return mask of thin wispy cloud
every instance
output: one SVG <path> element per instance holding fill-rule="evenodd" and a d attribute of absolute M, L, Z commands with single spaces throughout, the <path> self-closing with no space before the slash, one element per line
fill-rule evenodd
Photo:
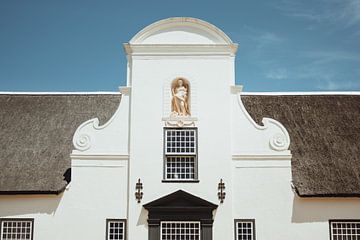
<path fill-rule="evenodd" d="M 294 81 L 299 83 L 303 82 L 312 82 L 317 90 L 326 91 L 360 90 L 360 78 L 358 79 L 350 78 L 346 69 L 337 68 L 338 64 L 343 64 L 347 62 L 353 65 L 357 63 L 360 65 L 360 55 L 355 53 L 335 50 L 331 51 L 325 51 L 316 50 L 312 51 L 295 51 L 293 52 L 289 51 L 288 54 L 296 57 L 295 61 L 301 64 L 288 64 L 290 65 L 283 64 L 283 67 L 279 67 L 280 62 L 272 62 L 261 65 L 265 72 L 264 77 L 267 79 L 275 81 Z M 354 74 L 360 76 L 360 69 Z"/>
<path fill-rule="evenodd" d="M 319 83 L 316 87 L 320 90 L 331 91 L 340 91 L 349 90 L 360 89 L 360 79 L 359 82 L 347 81 L 329 80 L 325 81 L 319 81 Z"/>
<path fill-rule="evenodd" d="M 243 32 L 241 36 L 239 37 L 243 40 L 247 40 L 252 46 L 255 55 L 261 55 L 262 51 L 266 51 L 275 46 L 276 48 L 280 44 L 286 41 L 286 39 L 274 32 L 272 32 L 268 30 L 260 29 L 248 26 L 244 26 L 242 32 Z"/>
<path fill-rule="evenodd" d="M 336 50 L 326 50 L 328 51 L 321 50 L 323 51 L 317 50 L 314 50 L 310 51 L 298 51 L 297 56 L 308 59 L 310 60 L 312 65 L 316 65 L 325 64 L 333 62 L 354 61 L 359 61 L 360 63 L 360 54 L 352 52 Z"/>
<path fill-rule="evenodd" d="M 288 73 L 287 69 L 283 68 L 276 68 L 278 69 L 273 69 L 266 73 L 265 77 L 269 79 L 280 80 L 287 79 L 288 77 Z"/>
<path fill-rule="evenodd" d="M 240 53 L 246 64 L 253 63 L 257 67 L 252 67 L 248 70 L 252 79 L 268 86 L 279 88 L 286 86 L 291 89 L 297 89 L 327 91 L 337 91 L 360 90 L 360 71 L 356 70 L 360 63 L 360 54 L 357 42 L 360 34 L 360 0 L 314 0 L 310 1 L 276 0 L 283 1 L 279 8 L 283 14 L 279 15 L 282 20 L 289 21 L 280 26 L 273 27 L 270 23 L 267 28 L 263 27 L 243 25 L 238 36 L 241 48 Z M 308 35 L 310 27 L 314 31 Z M 268 3 L 273 7 L 275 3 Z M 288 26 L 297 26 L 292 29 Z M 247 52 L 241 52 L 244 48 Z M 303 19 L 298 21 L 295 19 Z"/>
<path fill-rule="evenodd" d="M 315 0 L 310 4 L 303 1 L 289 0 L 282 0 L 281 3 L 276 5 L 276 8 L 282 11 L 285 15 L 297 18 L 301 18 L 313 22 L 318 23 L 335 24 L 340 27 L 350 27 L 356 25 L 360 25 L 360 0 Z"/>

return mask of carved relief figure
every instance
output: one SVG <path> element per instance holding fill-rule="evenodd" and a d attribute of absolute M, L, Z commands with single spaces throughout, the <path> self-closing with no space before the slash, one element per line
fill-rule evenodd
<path fill-rule="evenodd" d="M 182 78 L 176 78 L 172 83 L 171 87 L 172 97 L 171 107 L 172 115 L 179 116 L 190 116 L 189 101 L 189 93 L 190 89 L 189 88 L 189 84 L 187 80 Z"/>

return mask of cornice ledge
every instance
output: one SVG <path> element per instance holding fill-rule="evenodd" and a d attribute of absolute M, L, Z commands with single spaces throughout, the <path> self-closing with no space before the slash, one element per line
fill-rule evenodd
<path fill-rule="evenodd" d="M 238 154 L 233 154 L 232 157 L 233 160 L 291 160 L 292 156 L 292 154 L 291 153 L 285 154 L 279 154 L 261 153 L 257 153 L 253 154 L 249 153 L 242 153 Z"/>
<path fill-rule="evenodd" d="M 230 90 L 231 94 L 238 94 L 242 93 L 243 87 L 243 85 L 232 85 L 234 86 L 230 86 Z"/>
<path fill-rule="evenodd" d="M 86 160 L 129 160 L 130 156 L 128 154 L 118 153 L 110 153 L 112 154 L 106 153 L 80 153 L 76 151 L 73 151 L 70 155 L 71 159 Z"/>
<path fill-rule="evenodd" d="M 119 87 L 119 92 L 124 95 L 130 95 L 131 93 L 131 87 L 127 86 L 123 86 Z"/>
<path fill-rule="evenodd" d="M 197 55 L 204 56 L 208 55 L 229 56 L 235 56 L 238 48 L 238 44 L 233 43 L 229 44 L 136 44 L 124 43 L 124 49 L 127 55 L 134 56 L 172 56 Z"/>

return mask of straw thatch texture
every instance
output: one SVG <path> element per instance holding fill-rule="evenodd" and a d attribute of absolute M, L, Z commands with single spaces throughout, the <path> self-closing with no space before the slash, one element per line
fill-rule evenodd
<path fill-rule="evenodd" d="M 105 95 L 97 94 L 75 95 L 31 95 L 5 94 L 0 96 L 0 193 L 6 194 L 35 193 L 58 193 L 62 191 L 70 180 L 70 154 L 73 148 L 72 139 L 74 133 L 78 126 L 85 121 L 95 117 L 99 118 L 100 124 L 104 124 L 115 112 L 119 104 L 121 96 L 118 94 Z"/>
<path fill-rule="evenodd" d="M 292 162 L 292 171 L 293 183 L 298 194 L 303 197 L 360 197 L 360 95 L 313 95 L 279 96 L 251 95 L 249 96 L 242 96 L 242 100 L 250 115 L 260 124 L 262 117 L 268 117 L 273 118 L 279 121 L 285 126 L 289 133 L 291 140 L 290 148 L 293 155 Z"/>

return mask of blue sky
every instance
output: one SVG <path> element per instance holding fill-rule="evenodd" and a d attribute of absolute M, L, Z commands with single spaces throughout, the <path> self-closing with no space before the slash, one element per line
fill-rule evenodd
<path fill-rule="evenodd" d="M 164 18 L 176 16 L 186 16 L 200 18 L 217 26 L 230 36 L 233 41 L 239 43 L 239 48 L 236 61 L 236 74 L 237 84 L 244 84 L 244 91 L 351 91 L 360 90 L 360 0 L 278 0 L 256 1 L 235 0 L 207 1 L 197 0 L 167 1 L 148 0 L 144 1 L 100 0 L 63 0 L 59 1 L 49 0 L 0 0 L 0 91 L 117 91 L 119 85 L 125 85 L 126 71 L 126 58 L 121 44 L 129 41 L 133 35 L 147 25 Z"/>

